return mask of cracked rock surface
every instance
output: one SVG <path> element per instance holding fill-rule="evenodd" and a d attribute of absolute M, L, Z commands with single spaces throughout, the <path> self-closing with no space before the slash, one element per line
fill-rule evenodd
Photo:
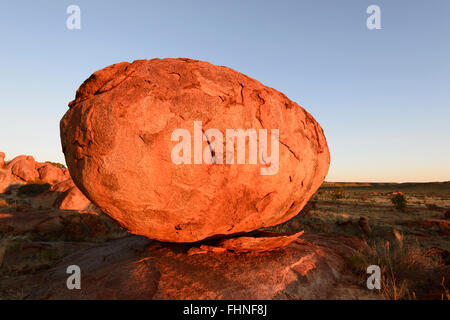
<path fill-rule="evenodd" d="M 307 111 L 281 93 L 229 68 L 191 59 L 152 59 L 118 63 L 97 71 L 81 85 L 60 124 L 62 145 L 68 167 L 75 184 L 91 201 L 132 233 L 163 241 L 174 242 L 195 242 L 209 237 L 250 231 L 284 222 L 298 213 L 321 184 L 328 171 L 330 159 L 328 147 L 321 127 Z M 194 138 L 194 121 L 201 121 L 203 132 L 211 128 L 217 129 L 225 136 L 226 129 L 275 129 L 279 129 L 279 171 L 272 175 L 261 175 L 260 169 L 268 165 L 263 163 L 249 164 L 247 147 L 245 164 L 174 164 L 171 159 L 171 151 L 178 141 L 171 141 L 172 132 L 177 129 L 187 129 Z M 205 136 L 202 142 L 202 153 L 211 141 Z"/>
<path fill-rule="evenodd" d="M 5 287 L 23 291 L 26 299 L 197 299 L 342 299 L 369 298 L 370 291 L 355 282 L 345 261 L 363 245 L 357 238 L 341 236 L 336 238 L 332 235 L 310 234 L 291 242 L 288 246 L 275 251 L 242 253 L 238 254 L 230 251 L 214 252 L 207 252 L 203 254 L 189 255 L 189 244 L 165 244 L 137 236 L 131 236 L 79 251 L 64 258 L 52 268 L 25 279 L 7 279 L 2 283 Z M 68 290 L 66 286 L 67 280 L 67 269 L 68 265 L 78 265 L 82 271 L 81 290 Z"/>

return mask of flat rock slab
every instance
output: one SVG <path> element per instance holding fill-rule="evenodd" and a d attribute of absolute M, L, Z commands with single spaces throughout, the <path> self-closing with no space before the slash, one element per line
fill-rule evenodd
<path fill-rule="evenodd" d="M 222 240 L 219 244 L 219 246 L 231 251 L 239 253 L 246 252 L 263 252 L 276 250 L 286 246 L 295 241 L 297 238 L 305 232 L 301 231 L 292 235 L 276 236 L 248 237 L 240 237 Z"/>
<path fill-rule="evenodd" d="M 192 246 L 185 244 L 170 244 L 153 241 L 139 236 L 132 236 L 112 241 L 94 248 L 86 249 L 64 258 L 53 268 L 21 281 L 16 280 L 9 284 L 24 292 L 27 299 L 331 299 L 342 298 L 342 290 L 336 290 L 346 279 L 346 257 L 352 255 L 360 244 L 355 238 L 335 238 L 329 235 L 304 235 L 301 239 L 296 239 L 282 249 L 265 252 L 236 253 L 228 250 L 211 251 L 201 255 L 187 255 Z M 78 265 L 81 269 L 81 290 L 67 290 L 66 283 L 68 276 L 66 270 L 69 265 Z M 345 290 L 348 299 L 348 288 Z"/>

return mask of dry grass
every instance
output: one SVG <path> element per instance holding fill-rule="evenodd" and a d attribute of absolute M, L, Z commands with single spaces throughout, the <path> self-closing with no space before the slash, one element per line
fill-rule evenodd
<path fill-rule="evenodd" d="M 450 249 L 450 223 L 445 214 L 450 208 L 450 183 L 422 184 L 406 184 L 398 189 L 396 184 L 370 184 L 364 185 L 356 184 L 332 184 L 320 189 L 313 197 L 314 207 L 306 207 L 299 215 L 284 223 L 268 229 L 279 232 L 295 232 L 299 230 L 315 233 L 330 233 L 340 235 L 353 236 L 365 240 L 368 245 L 366 250 L 356 253 L 348 259 L 349 269 L 358 276 L 360 285 L 365 287 L 367 276 L 366 270 L 369 265 L 379 265 L 382 272 L 382 288 L 379 293 L 381 299 L 449 299 Z M 404 211 L 397 210 L 390 199 L 400 190 L 408 201 Z"/>
<path fill-rule="evenodd" d="M 379 293 L 382 298 L 390 300 L 415 299 L 437 299 L 444 298 L 448 299 L 448 291 L 446 288 L 445 275 L 449 272 L 448 268 L 440 258 L 433 255 L 427 254 L 427 251 L 412 243 L 404 244 L 402 235 L 395 242 L 385 241 L 375 241 L 361 252 L 358 252 L 348 259 L 348 263 L 351 269 L 357 274 L 364 278 L 367 266 L 372 264 L 380 266 L 381 272 L 381 289 Z"/>
<path fill-rule="evenodd" d="M 441 300 L 450 300 L 450 292 L 447 288 L 445 283 L 446 283 L 445 277 L 443 277 L 442 280 L 441 284 L 443 291 L 441 298 Z"/>
<path fill-rule="evenodd" d="M 46 161 L 45 163 L 51 164 L 52 165 L 58 168 L 62 169 L 64 168 L 65 170 L 66 166 L 65 165 L 57 162 Z"/>

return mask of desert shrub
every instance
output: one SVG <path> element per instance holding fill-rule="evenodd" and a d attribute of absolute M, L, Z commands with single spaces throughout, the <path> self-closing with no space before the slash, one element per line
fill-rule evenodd
<path fill-rule="evenodd" d="M 335 190 L 334 191 L 332 195 L 333 200 L 335 200 L 339 199 L 344 198 L 345 194 L 345 190 L 344 188 L 340 188 Z"/>
<path fill-rule="evenodd" d="M 443 278 L 447 272 L 441 260 L 436 260 L 417 244 L 411 244 L 405 245 L 401 239 L 394 242 L 384 241 L 379 241 L 375 242 L 369 247 L 364 252 L 369 262 L 377 265 L 381 268 L 381 287 L 380 294 L 386 299 L 397 300 L 401 299 L 432 298 L 438 299 L 445 293 L 445 281 Z"/>
<path fill-rule="evenodd" d="M 404 195 L 400 193 L 396 193 L 398 194 L 394 194 L 391 198 L 391 201 L 394 205 L 397 210 L 401 211 L 405 211 L 406 207 L 407 201 Z"/>
<path fill-rule="evenodd" d="M 34 181 L 30 181 L 26 184 L 18 188 L 17 194 L 20 196 L 34 196 L 42 193 L 50 189 L 51 185 L 40 180 L 36 180 Z"/>
<path fill-rule="evenodd" d="M 363 193 L 358 196 L 360 197 L 357 197 L 357 199 L 363 202 L 365 202 L 369 199 L 369 195 L 365 193 Z"/>
<path fill-rule="evenodd" d="M 367 257 L 360 252 L 355 252 L 355 253 L 348 258 L 347 257 L 347 262 L 350 268 L 355 272 L 361 274 L 365 274 L 366 270 L 366 269 L 369 264 L 367 260 Z"/>
<path fill-rule="evenodd" d="M 49 164 L 50 164 L 58 168 L 65 169 L 66 167 L 66 166 L 60 163 L 48 161 L 45 162 Z"/>

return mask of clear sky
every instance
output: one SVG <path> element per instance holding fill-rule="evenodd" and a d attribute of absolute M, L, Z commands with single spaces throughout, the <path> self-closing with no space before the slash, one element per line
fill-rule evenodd
<path fill-rule="evenodd" d="M 0 151 L 4 151 L 9 159 L 20 154 L 30 154 L 40 161 L 64 161 L 59 138 L 59 121 L 80 84 L 95 71 L 116 62 L 169 57 L 188 57 L 230 67 L 282 92 L 308 110 L 324 128 L 331 154 L 331 165 L 327 181 L 450 181 L 450 1 L 372 0 L 287 1 L 239 0 L 145 1 L 80 1 L 1 1 L 0 11 Z M 81 10 L 81 30 L 70 30 L 66 28 L 67 6 L 77 4 Z M 377 4 L 381 10 L 381 30 L 369 30 L 366 26 L 367 6 Z"/>

